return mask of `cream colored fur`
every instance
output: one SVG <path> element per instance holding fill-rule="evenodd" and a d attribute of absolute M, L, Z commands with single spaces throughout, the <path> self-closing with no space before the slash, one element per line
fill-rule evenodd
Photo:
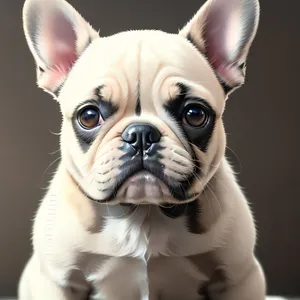
<path fill-rule="evenodd" d="M 212 300 L 264 300 L 266 291 L 265 281 L 262 269 L 255 257 L 256 231 L 252 215 L 244 195 L 225 157 L 226 138 L 222 118 L 227 97 L 214 71 L 219 71 L 221 79 L 234 87 L 243 81 L 242 74 L 234 63 L 243 63 L 257 29 L 257 14 L 247 45 L 243 45 L 243 55 L 236 56 L 236 61 L 226 62 L 224 69 L 213 69 L 214 64 L 205 58 L 199 50 L 205 48 L 203 36 L 195 30 L 200 16 L 204 19 L 206 8 L 214 3 L 227 5 L 225 0 L 211 0 L 179 34 L 169 34 L 158 31 L 129 31 L 105 38 L 100 38 L 75 10 L 63 0 L 27 0 L 24 7 L 24 27 L 27 40 L 38 65 L 38 85 L 56 97 L 60 105 L 63 118 L 61 134 L 61 146 L 62 160 L 36 215 L 33 231 L 33 253 L 23 273 L 19 288 L 19 300 L 84 300 L 93 289 L 92 299 L 117 300 L 195 300 L 204 299 L 199 290 L 203 283 L 210 281 L 208 292 Z M 148 121 L 164 133 L 162 141 L 164 148 L 161 153 L 167 166 L 165 172 L 180 180 L 193 172 L 193 159 L 187 149 L 191 146 L 171 116 L 164 111 L 162 103 L 178 94 L 177 81 L 189 85 L 191 95 L 205 99 L 216 112 L 216 125 L 206 153 L 192 146 L 204 174 L 192 185 L 187 203 L 197 199 L 201 205 L 199 221 L 207 230 L 202 234 L 194 234 L 187 230 L 185 217 L 169 218 L 160 211 L 157 204 L 161 204 L 162 199 L 141 199 L 146 203 L 133 209 L 129 206 L 120 206 L 124 199 L 116 198 L 109 205 L 96 203 L 86 197 L 85 192 L 95 199 L 103 199 L 106 193 L 98 189 L 115 183 L 121 158 L 119 133 L 132 122 Z M 92 91 L 98 86 L 105 86 L 102 95 L 120 107 L 117 114 L 106 121 L 99 134 L 87 152 L 83 152 L 78 143 L 71 120 L 76 107 L 84 100 L 94 97 Z M 52 48 L 51 41 L 54 26 L 51 22 L 51 16 L 57 14 L 59 21 L 70 25 L 69 36 L 75 34 L 76 40 L 64 44 L 59 35 L 55 41 L 57 48 L 62 41 L 60 54 Z M 244 5 L 258 10 L 258 3 L 253 0 L 230 0 L 231 5 L 237 5 L 237 12 Z M 142 111 L 141 117 L 134 114 L 138 81 Z M 57 61 L 65 52 L 76 56 L 76 61 Z M 186 37 L 190 31 L 199 49 L 187 41 Z M 167 202 L 178 204 L 175 199 L 171 198 Z M 61 91 L 56 93 L 57 88 L 63 84 Z M 237 26 L 247 25 L 237 22 Z"/>

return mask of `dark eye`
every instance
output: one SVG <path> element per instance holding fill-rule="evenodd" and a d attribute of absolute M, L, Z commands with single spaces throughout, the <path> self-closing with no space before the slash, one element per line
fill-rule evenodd
<path fill-rule="evenodd" d="M 88 129 L 92 129 L 100 125 L 102 120 L 100 112 L 98 108 L 93 106 L 89 106 L 80 110 L 78 115 L 78 119 L 79 123 L 83 128 Z"/>
<path fill-rule="evenodd" d="M 191 104 L 193 105 L 188 105 L 184 111 L 183 119 L 183 123 L 187 125 L 189 125 L 193 127 L 199 127 L 204 126 L 208 118 L 208 116 L 207 112 L 204 107 L 198 104 Z"/>

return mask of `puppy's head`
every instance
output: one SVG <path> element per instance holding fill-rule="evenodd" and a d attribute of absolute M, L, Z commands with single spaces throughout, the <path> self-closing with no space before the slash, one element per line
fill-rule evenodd
<path fill-rule="evenodd" d="M 26 38 L 37 65 L 38 85 L 53 95 L 59 102 L 63 117 L 61 136 L 62 164 L 78 185 L 82 192 L 94 201 L 110 203 L 153 203 L 157 204 L 190 202 L 200 194 L 217 169 L 225 151 L 225 136 L 222 119 L 225 102 L 229 94 L 243 83 L 245 74 L 245 60 L 257 29 L 259 10 L 258 0 L 209 0 L 178 34 L 170 34 L 158 31 L 133 31 L 121 33 L 110 37 L 99 37 L 97 32 L 64 0 L 26 0 L 23 15 Z"/>

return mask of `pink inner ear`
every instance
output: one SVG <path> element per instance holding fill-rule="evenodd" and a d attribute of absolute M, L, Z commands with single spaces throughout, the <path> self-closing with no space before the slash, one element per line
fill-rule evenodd
<path fill-rule="evenodd" d="M 56 12 L 47 16 L 44 21 L 45 23 L 41 25 L 40 40 L 40 50 L 43 58 L 47 65 L 46 73 L 47 71 L 47 82 L 43 83 L 49 88 L 54 87 L 60 84 L 62 78 L 66 77 L 78 57 L 76 50 L 76 43 L 77 37 L 71 21 L 66 18 L 61 12 Z"/>
<path fill-rule="evenodd" d="M 231 86 L 239 85 L 243 80 L 242 74 L 238 67 L 238 60 L 241 53 L 244 42 L 243 39 L 243 25 L 241 1 L 234 0 L 228 1 L 223 0 L 218 2 L 216 1 L 210 6 L 208 8 L 203 34 L 205 43 L 206 56 L 220 78 L 221 79 Z"/>
<path fill-rule="evenodd" d="M 226 66 L 228 62 L 227 52 L 226 45 L 227 47 L 226 33 L 227 21 L 224 14 L 222 10 L 211 6 L 207 17 L 208 19 L 205 25 L 204 35 L 205 45 L 206 54 L 209 61 L 212 65 L 220 77 L 226 76 L 227 70 Z"/>

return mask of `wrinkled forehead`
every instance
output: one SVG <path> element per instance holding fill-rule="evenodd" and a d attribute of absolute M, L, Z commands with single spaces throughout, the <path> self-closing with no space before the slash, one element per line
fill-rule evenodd
<path fill-rule="evenodd" d="M 156 31 L 135 31 L 118 34 L 107 38 L 101 38 L 94 41 L 84 53 L 74 66 L 63 88 L 59 97 L 62 113 L 67 117 L 71 117 L 75 108 L 83 102 L 93 97 L 97 89 L 104 86 L 106 97 L 118 105 L 134 103 L 138 96 L 143 111 L 152 110 L 153 102 L 158 101 L 163 103 L 176 96 L 179 91 L 176 87 L 179 83 L 185 85 L 191 95 L 204 99 L 213 107 L 218 114 L 223 113 L 225 96 L 222 88 L 213 71 L 205 59 L 196 48 L 183 38 L 177 35 Z"/>

